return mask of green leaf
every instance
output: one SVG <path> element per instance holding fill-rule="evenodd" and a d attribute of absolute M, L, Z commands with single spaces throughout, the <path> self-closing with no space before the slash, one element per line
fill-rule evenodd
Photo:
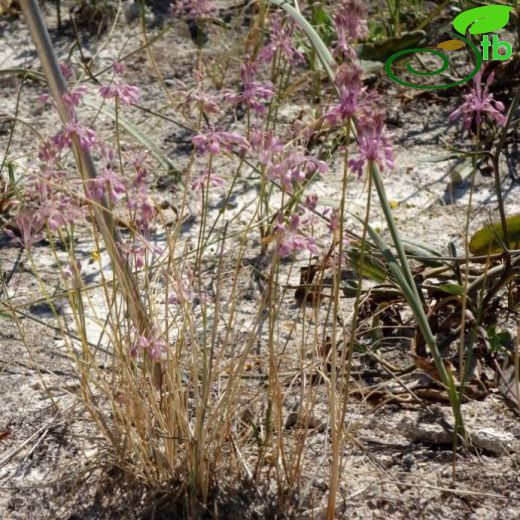
<path fill-rule="evenodd" d="M 513 8 L 508 6 L 500 5 L 491 5 L 479 7 L 465 11 L 458 15 L 453 21 L 453 26 L 455 30 L 464 35 L 469 27 L 470 34 L 481 34 L 495 32 L 506 26 L 509 21 L 509 14 Z"/>
<path fill-rule="evenodd" d="M 388 277 L 388 273 L 382 263 L 371 257 L 365 252 L 363 263 L 362 275 L 379 283 L 386 281 Z M 356 271 L 360 273 L 361 267 L 361 252 L 359 249 L 351 248 L 347 251 L 350 258 Z"/>
<path fill-rule="evenodd" d="M 357 296 L 358 284 L 355 280 L 347 280 L 345 284 L 342 286 L 342 290 L 345 297 L 348 298 L 354 298 Z"/>
<path fill-rule="evenodd" d="M 437 287 L 439 288 L 439 289 L 449 294 L 458 295 L 463 295 L 464 293 L 464 287 L 458 284 L 444 284 Z"/>
<path fill-rule="evenodd" d="M 501 332 L 497 332 L 496 326 L 490 326 L 486 331 L 488 336 L 489 344 L 492 352 L 508 351 L 511 347 L 512 343 L 512 337 L 510 332 L 506 330 Z"/>
<path fill-rule="evenodd" d="M 443 260 L 436 260 L 435 257 L 442 257 L 441 253 L 436 250 L 430 246 L 421 242 L 407 238 L 402 237 L 402 241 L 406 254 L 418 257 L 423 257 L 417 260 L 427 266 L 435 267 L 443 265 Z"/>
<path fill-rule="evenodd" d="M 476 255 L 481 255 L 497 253 L 504 251 L 503 245 L 504 239 L 501 222 L 496 222 L 481 229 L 474 233 L 470 240 L 469 247 L 470 251 Z M 520 214 L 506 218 L 506 225 L 510 248 L 515 249 L 520 248 Z"/>

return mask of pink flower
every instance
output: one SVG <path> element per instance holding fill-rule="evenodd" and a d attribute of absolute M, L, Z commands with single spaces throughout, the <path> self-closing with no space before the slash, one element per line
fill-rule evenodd
<path fill-rule="evenodd" d="M 207 293 L 203 292 L 198 292 L 195 288 L 195 280 L 193 271 L 188 267 L 182 275 L 177 275 L 174 281 L 174 288 L 170 289 L 167 303 L 173 305 L 182 305 L 188 303 L 195 305 L 207 301 L 208 297 Z"/>
<path fill-rule="evenodd" d="M 30 250 L 32 246 L 43 239 L 42 225 L 37 218 L 34 211 L 28 208 L 26 208 L 20 211 L 14 222 L 15 225 L 18 230 L 18 235 L 7 227 L 4 232 L 11 238 L 13 242 L 20 244 L 28 250 Z"/>
<path fill-rule="evenodd" d="M 289 217 L 287 224 L 283 222 L 283 217 L 279 214 L 275 228 L 275 233 L 279 238 L 278 254 L 282 257 L 288 257 L 307 250 L 310 254 L 318 254 L 318 249 L 314 239 L 301 234 L 300 229 L 306 227 L 306 222 L 302 219 L 300 215 L 294 214 Z"/>
<path fill-rule="evenodd" d="M 126 160 L 127 164 L 131 166 L 135 169 L 136 173 L 134 178 L 132 184 L 137 190 L 144 189 L 148 189 L 148 161 L 149 157 L 146 151 L 142 150 L 136 150 L 129 152 L 126 156 Z"/>
<path fill-rule="evenodd" d="M 146 189 L 140 189 L 129 198 L 128 205 L 129 209 L 135 213 L 134 222 L 137 229 L 143 233 L 147 233 L 150 229 L 150 225 L 153 224 L 156 213 L 153 202 Z"/>
<path fill-rule="evenodd" d="M 92 129 L 82 126 L 77 120 L 72 120 L 64 126 L 62 130 L 51 139 L 59 150 L 63 150 L 65 148 L 70 148 L 72 145 L 72 137 L 75 136 L 78 138 L 80 146 L 84 149 L 89 149 L 93 147 L 96 142 L 96 134 Z"/>
<path fill-rule="evenodd" d="M 130 105 L 135 104 L 139 100 L 140 94 L 139 88 L 136 86 L 130 85 L 118 80 L 110 85 L 104 85 L 99 88 L 99 94 L 104 99 L 108 99 L 117 98 L 122 105 Z"/>
<path fill-rule="evenodd" d="M 50 141 L 44 141 L 40 147 L 38 154 L 39 159 L 49 167 L 54 168 L 60 160 L 60 150 L 56 146 L 54 142 Z"/>
<path fill-rule="evenodd" d="M 224 179 L 212 173 L 209 170 L 204 173 L 200 175 L 196 178 L 192 184 L 191 189 L 194 191 L 198 191 L 204 189 L 205 185 L 209 182 L 210 186 L 215 187 L 220 187 L 224 185 Z"/>
<path fill-rule="evenodd" d="M 314 194 L 307 195 L 304 200 L 303 205 L 304 207 L 308 209 L 313 210 L 317 207 L 319 198 L 317 194 L 313 193 Z"/>
<path fill-rule="evenodd" d="M 265 111 L 265 107 L 262 101 L 271 99 L 274 93 L 274 88 L 273 84 L 269 82 L 265 83 L 254 81 L 254 77 L 256 73 L 256 66 L 247 58 L 241 68 L 241 74 L 243 86 L 242 90 L 238 93 L 232 92 L 225 93 L 225 99 L 237 105 L 242 105 L 252 110 L 261 116 Z"/>
<path fill-rule="evenodd" d="M 324 173 L 328 171 L 328 167 L 326 163 L 311 156 L 307 156 L 297 150 L 291 150 L 282 155 L 278 160 L 274 159 L 267 170 L 267 175 L 269 179 L 279 182 L 284 190 L 288 192 L 292 192 L 294 186 L 303 182 L 310 176 L 317 172 Z"/>
<path fill-rule="evenodd" d="M 336 53 L 351 59 L 356 57 L 355 52 L 351 45 L 351 41 L 368 36 L 368 29 L 366 21 L 367 9 L 365 5 L 359 0 L 341 0 L 338 4 L 334 18 L 334 23 L 337 34 L 337 42 L 335 48 Z"/>
<path fill-rule="evenodd" d="M 120 75 L 122 76 L 124 73 L 124 67 L 123 63 L 116 61 L 114 61 L 111 66 L 115 74 Z"/>
<path fill-rule="evenodd" d="M 262 48 L 258 56 L 258 60 L 264 63 L 271 62 L 276 53 L 280 53 L 285 59 L 289 63 L 293 64 L 305 61 L 303 54 L 294 47 L 291 37 L 293 29 L 293 23 L 289 21 L 284 22 L 284 17 L 277 13 L 271 17 L 271 29 L 270 40 L 268 44 Z"/>
<path fill-rule="evenodd" d="M 327 227 L 331 233 L 335 233 L 340 227 L 339 211 L 337 209 L 333 209 L 331 213 L 330 219 L 328 223 L 327 222 Z"/>
<path fill-rule="evenodd" d="M 85 85 L 81 85 L 76 88 L 62 95 L 62 98 L 66 105 L 71 109 L 79 106 L 81 99 L 87 90 L 87 88 Z"/>
<path fill-rule="evenodd" d="M 82 285 L 82 281 L 81 274 L 82 266 L 80 262 L 76 259 L 72 259 L 68 264 L 62 271 L 62 275 L 65 280 L 70 280 L 72 285 L 74 289 L 80 289 Z"/>
<path fill-rule="evenodd" d="M 482 116 L 485 114 L 499 125 L 504 125 L 506 122 L 506 118 L 503 114 L 505 108 L 503 103 L 494 99 L 494 95 L 489 93 L 489 87 L 494 79 L 494 73 L 491 73 L 487 78 L 484 89 L 482 89 L 482 70 L 473 78 L 473 87 L 469 93 L 465 95 L 465 100 L 463 104 L 449 115 L 449 121 L 452 122 L 462 116 L 464 129 L 469 129 L 474 121 L 478 127 L 482 122 Z"/>
<path fill-rule="evenodd" d="M 220 112 L 219 99 L 214 95 L 197 86 L 197 88 L 176 92 L 176 95 L 183 98 L 183 101 L 176 106 L 180 110 L 192 110 L 194 107 L 205 114 L 217 114 Z"/>
<path fill-rule="evenodd" d="M 59 65 L 62 73 L 65 79 L 67 80 L 71 78 L 73 74 L 73 72 L 71 68 L 67 63 L 62 61 Z"/>
<path fill-rule="evenodd" d="M 145 351 L 151 360 L 156 361 L 160 360 L 162 356 L 163 352 L 165 352 L 167 348 L 167 344 L 164 340 L 158 339 L 153 336 L 149 337 L 143 336 L 139 336 L 134 347 L 131 352 L 135 356 L 139 350 L 144 353 Z"/>
<path fill-rule="evenodd" d="M 369 112 L 374 108 L 370 106 L 377 100 L 377 93 L 374 92 L 368 93 L 366 87 L 363 87 L 361 79 L 362 75 L 362 69 L 357 65 L 353 63 L 339 68 L 336 74 L 335 82 L 339 91 L 339 103 L 335 105 L 325 114 L 324 118 L 330 126 L 337 126 L 342 124 L 348 119 L 360 112 Z"/>
<path fill-rule="evenodd" d="M 272 163 L 275 157 L 283 151 L 283 145 L 280 141 L 274 134 L 272 130 L 267 131 L 255 130 L 251 132 L 250 142 L 252 149 L 256 157 L 261 164 L 266 165 Z"/>
<path fill-rule="evenodd" d="M 122 177 L 108 166 L 104 171 L 95 178 L 88 181 L 88 190 L 89 196 L 96 200 L 102 200 L 106 195 L 112 203 L 115 203 L 122 198 L 126 192 L 126 188 L 123 181 Z"/>
<path fill-rule="evenodd" d="M 38 99 L 41 103 L 46 104 L 54 105 L 54 101 L 52 97 L 49 93 L 45 93 L 39 96 L 38 95 Z"/>
<path fill-rule="evenodd" d="M 349 162 L 350 167 L 361 177 L 366 164 L 371 161 L 376 162 L 382 171 L 386 167 L 392 169 L 394 164 L 391 144 L 385 133 L 385 129 L 382 116 L 376 115 L 371 117 L 367 116 L 359 119 L 358 132 L 357 141 L 358 139 L 359 154 L 357 159 L 351 159 Z"/>
<path fill-rule="evenodd" d="M 222 149 L 228 152 L 232 150 L 233 145 L 237 145 L 246 150 L 250 148 L 249 143 L 241 136 L 239 134 L 222 131 L 218 131 L 213 128 L 209 128 L 206 133 L 197 135 L 192 138 L 192 141 L 198 151 L 202 155 L 208 155 L 206 154 L 216 155 L 220 153 Z"/>

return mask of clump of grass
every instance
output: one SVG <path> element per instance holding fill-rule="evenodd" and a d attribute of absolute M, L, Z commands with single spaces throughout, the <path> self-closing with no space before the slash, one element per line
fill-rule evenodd
<path fill-rule="evenodd" d="M 378 249 L 383 273 L 410 308 L 447 391 L 456 422 L 455 433 L 463 433 L 460 392 L 439 351 L 422 292 L 418 287 L 381 180 L 381 172 L 393 168 L 393 155 L 378 94 L 364 86 L 352 45 L 367 33 L 365 6 L 358 0 L 340 2 L 328 18 L 337 36 L 329 49 L 295 4 L 272 0 L 278 11 L 261 1 L 247 36 L 224 53 L 219 78 L 198 41 L 193 75 L 173 93 L 166 87 L 143 22 L 143 40 L 165 97 L 179 113 L 190 149 L 185 164 L 173 165 L 177 173 L 173 204 L 156 199 L 153 171 L 171 175 L 171 162 L 130 121 L 130 111 L 139 107 L 139 90 L 125 73 L 122 56 L 115 60 L 101 87 L 80 83 L 72 69 L 58 65 L 34 2 L 22 2 L 61 122 L 39 144 L 38 167 L 28 174 L 19 193 L 19 210 L 10 235 L 21 244 L 37 275 L 42 293 L 53 303 L 49 284 L 39 273 L 33 247 L 46 235 L 69 301 L 72 324 L 56 313 L 81 385 L 81 397 L 91 417 L 109 443 L 120 467 L 157 490 L 168 490 L 174 482 L 191 518 L 203 515 L 220 483 L 234 480 L 269 489 L 273 482 L 278 506 L 296 511 L 309 501 L 314 433 L 323 434 L 328 482 L 327 518 L 335 518 L 345 446 L 351 436 L 346 419 L 351 405 L 352 361 L 357 348 L 366 264 Z M 323 69 L 331 83 L 319 106 L 291 128 L 284 121 L 284 102 L 297 96 L 306 79 L 306 57 L 296 42 L 306 36 L 322 67 L 314 63 L 313 86 Z M 356 229 L 348 223 L 348 184 L 366 177 L 368 189 L 366 213 Z M 335 159 L 343 165 L 340 193 L 334 205 L 318 199 L 312 183 L 327 176 Z M 220 13 L 211 2 L 201 2 L 198 10 L 177 1 L 174 14 L 207 25 Z M 113 118 L 113 135 L 103 137 L 87 124 L 84 102 Z M 372 192 L 375 188 L 392 240 L 392 248 L 370 226 Z M 356 264 L 352 306 L 344 305 L 343 267 Z M 339 134 L 337 151 L 311 149 L 322 131 Z M 85 282 L 84 244 L 92 251 L 89 261 L 98 266 L 96 283 Z M 288 311 L 288 296 L 300 271 L 299 304 Z M 254 187 L 254 195 L 235 207 L 236 194 Z M 165 208 L 175 206 L 175 220 L 167 222 Z M 399 18 L 394 11 L 395 32 L 401 31 Z M 325 284 L 325 271 L 332 272 L 330 284 Z"/>

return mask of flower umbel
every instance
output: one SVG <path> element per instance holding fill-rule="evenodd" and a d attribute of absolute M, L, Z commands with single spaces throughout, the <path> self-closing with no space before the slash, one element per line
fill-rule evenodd
<path fill-rule="evenodd" d="M 241 135 L 224 131 L 219 131 L 213 128 L 209 128 L 205 133 L 198 134 L 191 139 L 198 152 L 202 155 L 207 155 L 208 153 L 212 155 L 217 155 L 223 150 L 230 152 L 232 149 L 233 145 L 237 145 L 244 149 L 249 149 L 250 145 Z"/>
<path fill-rule="evenodd" d="M 14 222 L 19 234 L 17 234 L 8 228 L 4 229 L 6 234 L 11 237 L 12 241 L 17 243 L 30 250 L 32 246 L 43 239 L 42 229 L 42 225 L 38 220 L 34 212 L 28 208 L 24 208 L 18 215 Z"/>
<path fill-rule="evenodd" d="M 334 19 L 334 23 L 337 34 L 337 42 L 335 48 L 335 52 L 351 59 L 354 59 L 356 55 L 351 43 L 352 41 L 368 36 L 368 29 L 366 21 L 367 9 L 365 5 L 359 0 L 342 0 L 338 5 Z"/>
<path fill-rule="evenodd" d="M 127 84 L 121 79 L 124 72 L 124 67 L 122 63 L 115 61 L 112 65 L 112 69 L 114 72 L 116 77 L 114 83 L 107 85 L 100 86 L 99 93 L 103 99 L 109 99 L 113 98 L 118 99 L 122 105 L 130 105 L 138 102 L 140 94 L 139 88 L 136 86 Z"/>
<path fill-rule="evenodd" d="M 274 56 L 279 52 L 285 59 L 289 63 L 293 64 L 304 61 L 305 59 L 302 53 L 296 49 L 292 42 L 292 38 L 293 24 L 290 22 L 284 23 L 284 17 L 278 14 L 274 14 L 271 19 L 271 33 L 269 42 L 260 52 L 258 58 L 260 62 L 271 62 Z"/>
<path fill-rule="evenodd" d="M 254 80 L 256 72 L 256 65 L 248 59 L 247 59 L 241 68 L 241 75 L 243 87 L 239 93 L 233 92 L 226 92 L 225 98 L 234 104 L 239 105 L 241 104 L 260 115 L 265 112 L 265 106 L 262 101 L 271 99 L 274 93 L 274 88 L 273 84 L 269 82 L 265 83 L 261 83 Z"/>
<path fill-rule="evenodd" d="M 373 161 L 383 170 L 387 167 L 391 170 L 394 166 L 393 155 L 391 144 L 386 134 L 382 116 L 377 115 L 372 117 L 366 116 L 359 120 L 358 131 L 358 136 L 359 154 L 357 158 L 349 161 L 350 167 L 361 177 L 364 169 L 367 163 Z"/>
<path fill-rule="evenodd" d="M 279 215 L 275 227 L 275 233 L 279 238 L 278 254 L 282 257 L 287 257 L 292 256 L 300 252 L 307 251 L 313 254 L 317 254 L 318 250 L 314 238 L 305 236 L 301 233 L 301 229 L 307 226 L 307 222 L 298 214 L 294 214 L 289 217 L 288 222 L 284 223 L 282 215 Z"/>
<path fill-rule="evenodd" d="M 474 121 L 477 126 L 481 126 L 483 114 L 500 125 L 504 125 L 507 119 L 503 114 L 505 108 L 503 103 L 494 99 L 494 95 L 489 93 L 489 87 L 494 79 L 494 72 L 488 76 L 483 89 L 482 86 L 482 69 L 474 78 L 473 83 L 473 87 L 469 93 L 465 95 L 465 100 L 462 105 L 449 115 L 449 121 L 451 122 L 462 116 L 463 120 L 463 129 L 469 129 L 472 125 Z"/>

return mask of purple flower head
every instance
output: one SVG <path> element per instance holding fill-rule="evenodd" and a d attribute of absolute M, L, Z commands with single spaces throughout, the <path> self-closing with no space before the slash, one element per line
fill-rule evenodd
<path fill-rule="evenodd" d="M 278 238 L 279 242 L 278 249 L 278 254 L 282 257 L 288 257 L 293 256 L 301 252 L 306 251 L 312 254 L 317 254 L 318 250 L 314 238 L 305 236 L 301 233 L 301 229 L 307 227 L 307 223 L 300 215 L 296 214 L 291 215 L 285 223 L 283 217 L 279 213 L 275 227 L 275 234 Z"/>
<path fill-rule="evenodd" d="M 340 66 L 336 74 L 335 82 L 339 92 L 339 103 L 332 106 L 330 110 L 325 114 L 324 118 L 330 126 L 336 126 L 341 125 L 348 119 L 363 112 L 371 112 L 378 97 L 377 92 L 367 92 L 366 87 L 363 87 L 361 79 L 362 75 L 362 70 L 358 65 L 351 63 L 352 64 Z"/>
<path fill-rule="evenodd" d="M 74 135 L 78 138 L 80 146 L 84 149 L 89 149 L 93 147 L 96 142 L 96 134 L 92 129 L 82 126 L 77 120 L 72 120 L 63 127 L 61 131 L 56 134 L 52 139 L 53 142 L 58 149 L 62 150 L 65 148 L 70 148 L 72 145 L 72 139 Z"/>
<path fill-rule="evenodd" d="M 140 92 L 137 86 L 127 84 L 117 79 L 115 82 L 109 85 L 104 85 L 99 88 L 99 93 L 102 98 L 105 99 L 117 98 L 122 105 L 130 105 L 135 104 L 139 100 Z"/>
<path fill-rule="evenodd" d="M 334 18 L 334 23 L 337 35 L 337 42 L 335 48 L 335 52 L 340 55 L 351 59 L 355 59 L 356 55 L 351 42 L 360 38 L 365 38 L 368 34 L 368 29 L 366 21 L 367 9 L 363 2 L 359 0 L 341 0 L 338 4 Z"/>
<path fill-rule="evenodd" d="M 71 109 L 79 106 L 81 99 L 88 89 L 85 85 L 81 85 L 63 94 L 62 98 L 66 105 Z"/>
<path fill-rule="evenodd" d="M 253 80 L 256 73 L 256 65 L 247 58 L 241 68 L 241 74 L 243 87 L 240 93 L 230 92 L 225 93 L 225 99 L 236 105 L 241 104 L 257 113 L 261 116 L 265 111 L 265 106 L 262 101 L 271 99 L 274 94 L 274 87 L 271 82 L 261 83 Z"/>
<path fill-rule="evenodd" d="M 261 164 L 266 165 L 271 164 L 276 156 L 283 151 L 283 145 L 280 141 L 274 134 L 272 130 L 267 131 L 259 130 L 253 130 L 250 137 L 250 141 L 252 149 L 257 159 Z"/>
<path fill-rule="evenodd" d="M 128 209 L 134 214 L 133 221 L 135 226 L 141 233 L 145 234 L 149 232 L 151 224 L 153 224 L 156 214 L 155 206 L 153 201 L 149 194 L 147 186 L 138 186 L 136 190 L 134 186 L 133 192 L 128 198 Z"/>
<path fill-rule="evenodd" d="M 196 135 L 191 139 L 198 152 L 202 155 L 217 155 L 223 150 L 227 152 L 231 151 L 234 145 L 246 150 L 250 148 L 250 146 L 246 139 L 238 134 L 223 131 L 219 131 L 212 127 L 207 129 L 206 133 Z"/>
<path fill-rule="evenodd" d="M 159 339 L 152 335 L 149 336 L 151 337 L 141 336 L 138 337 L 135 345 L 131 352 L 134 356 L 139 352 L 147 354 L 151 360 L 155 361 L 159 361 L 167 348 L 167 343 L 163 340 Z"/>
<path fill-rule="evenodd" d="M 111 66 L 115 74 L 122 76 L 124 73 L 124 64 L 118 61 L 114 61 Z"/>
<path fill-rule="evenodd" d="M 183 101 L 177 105 L 177 108 L 182 111 L 191 110 L 195 108 L 206 114 L 216 114 L 220 113 L 219 100 L 214 94 L 208 92 L 201 88 L 198 87 L 193 89 L 187 89 L 183 91 L 176 92 L 176 95 L 183 98 Z"/>
<path fill-rule="evenodd" d="M 218 176 L 207 170 L 206 172 L 200 175 L 196 178 L 192 184 L 191 189 L 194 191 L 199 191 L 203 189 L 208 184 L 213 187 L 222 187 L 224 184 L 224 179 Z"/>
<path fill-rule="evenodd" d="M 173 305 L 184 305 L 189 303 L 193 305 L 197 305 L 208 301 L 208 294 L 205 292 L 200 292 L 195 289 L 195 278 L 192 270 L 188 267 L 182 274 L 176 273 L 173 283 L 173 288 L 170 289 L 167 303 Z"/>
<path fill-rule="evenodd" d="M 267 176 L 272 180 L 279 182 L 284 190 L 290 193 L 293 191 L 294 186 L 303 182 L 311 175 L 317 172 L 324 173 L 328 171 L 328 166 L 323 162 L 311 156 L 305 155 L 298 150 L 291 150 L 282 155 L 279 160 L 272 161 L 271 165 L 267 170 Z"/>
<path fill-rule="evenodd" d="M 315 210 L 318 204 L 319 197 L 316 193 L 312 193 L 312 194 L 306 196 L 303 203 L 304 207 L 310 210 Z"/>
<path fill-rule="evenodd" d="M 361 177 L 367 162 L 373 161 L 383 170 L 387 167 L 391 170 L 394 165 L 392 147 L 389 139 L 386 134 L 382 116 L 376 115 L 371 117 L 366 115 L 358 120 L 358 135 L 357 137 L 359 149 L 358 157 L 349 161 L 350 167 Z"/>
<path fill-rule="evenodd" d="M 146 150 L 137 150 L 129 152 L 126 156 L 126 163 L 134 168 L 136 173 L 132 183 L 135 188 L 139 190 L 148 190 L 148 181 L 149 156 Z"/>
<path fill-rule="evenodd" d="M 61 228 L 72 224 L 76 224 L 84 220 L 85 215 L 82 207 L 79 206 L 75 198 L 63 193 L 53 193 L 51 197 L 41 201 L 40 205 L 35 214 L 38 221 L 48 226 L 51 231 L 56 231 Z"/>
<path fill-rule="evenodd" d="M 29 250 L 30 250 L 32 246 L 43 239 L 42 228 L 42 224 L 37 218 L 35 212 L 29 208 L 25 208 L 20 211 L 14 222 L 18 232 L 17 234 L 7 227 L 4 232 L 11 238 L 13 242 L 17 243 Z"/>
<path fill-rule="evenodd" d="M 73 73 L 72 69 L 67 63 L 62 61 L 59 65 L 62 73 L 63 75 L 66 80 L 70 79 L 73 75 Z"/>
<path fill-rule="evenodd" d="M 463 104 L 449 115 L 449 121 L 452 122 L 462 116 L 464 129 L 469 129 L 474 121 L 477 126 L 481 126 L 483 115 L 487 115 L 490 119 L 494 121 L 499 125 L 504 125 L 507 119 L 503 114 L 505 108 L 503 103 L 494 99 L 494 95 L 489 93 L 489 87 L 494 79 L 494 73 L 490 74 L 487 79 L 483 90 L 482 87 L 482 70 L 476 74 L 473 80 L 473 87 L 469 93 L 465 95 Z"/>
<path fill-rule="evenodd" d="M 60 151 L 57 147 L 53 141 L 44 141 L 40 147 L 38 154 L 38 157 L 47 169 L 54 169 L 60 159 Z"/>
<path fill-rule="evenodd" d="M 270 41 L 266 46 L 262 48 L 258 56 L 258 60 L 263 63 L 271 62 L 276 53 L 280 53 L 288 63 L 294 64 L 305 61 L 303 54 L 295 48 L 292 42 L 293 22 L 285 18 L 281 14 L 277 13 L 271 17 L 271 28 Z"/>
<path fill-rule="evenodd" d="M 71 260 L 63 270 L 62 275 L 65 280 L 69 280 L 74 288 L 77 289 L 81 288 L 82 284 L 81 272 L 82 268 L 80 261 L 75 259 L 71 259 Z"/>
<path fill-rule="evenodd" d="M 101 200 L 106 196 L 113 204 L 120 200 L 127 191 L 122 178 L 119 174 L 110 168 L 106 167 L 103 172 L 94 179 L 89 180 L 89 188 L 88 190 L 89 196 L 96 200 Z"/>
<path fill-rule="evenodd" d="M 46 104 L 54 105 L 54 101 L 52 97 L 49 93 L 45 93 L 38 96 L 38 99 L 41 103 Z"/>

